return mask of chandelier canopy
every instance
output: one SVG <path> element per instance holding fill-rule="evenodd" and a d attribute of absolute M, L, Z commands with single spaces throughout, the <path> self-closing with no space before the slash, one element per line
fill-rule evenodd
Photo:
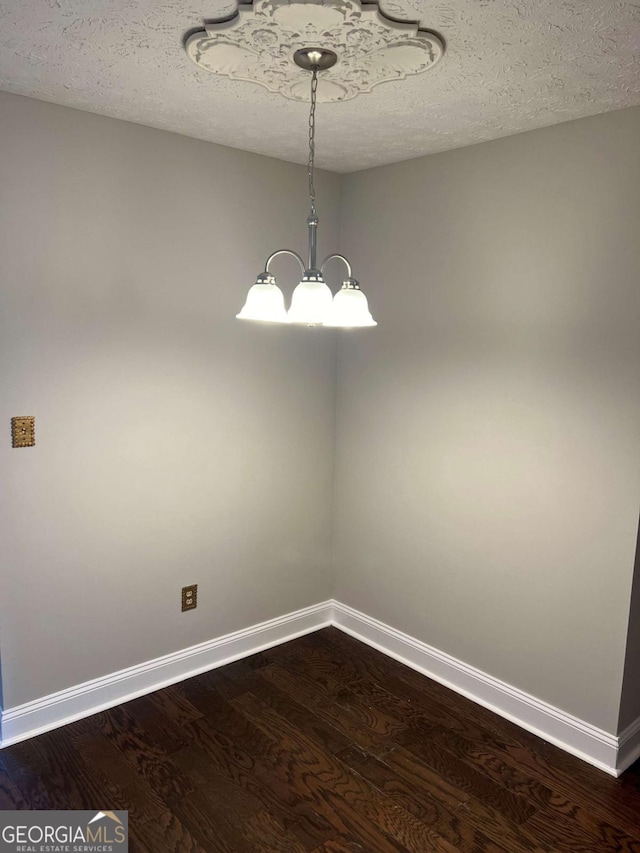
<path fill-rule="evenodd" d="M 323 72 L 318 91 L 318 102 L 344 101 L 371 91 L 378 85 L 424 72 L 436 65 L 444 53 L 444 43 L 436 33 L 420 28 L 417 23 L 390 18 L 382 12 L 378 4 L 349 0 L 255 0 L 239 3 L 237 13 L 230 17 L 207 22 L 204 28 L 190 33 L 185 42 L 186 53 L 200 68 L 232 79 L 256 83 L 289 99 L 307 101 L 308 87 L 294 65 L 296 52 L 319 44 L 339 57 L 338 63 L 318 68 Z"/>

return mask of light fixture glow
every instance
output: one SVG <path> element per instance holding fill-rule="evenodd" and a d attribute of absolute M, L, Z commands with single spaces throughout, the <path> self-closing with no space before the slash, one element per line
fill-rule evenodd
<path fill-rule="evenodd" d="M 245 304 L 240 312 L 236 317 L 240 319 L 266 322 L 283 323 L 288 322 L 283 293 L 276 284 L 275 276 L 268 273 L 263 273 L 258 275 L 256 283 L 249 290 Z"/>
<path fill-rule="evenodd" d="M 298 50 L 294 55 L 294 60 L 298 66 L 311 73 L 311 101 L 309 121 L 309 144 L 308 175 L 310 210 L 307 220 L 308 232 L 308 261 L 307 266 L 296 252 L 286 249 L 276 251 L 267 259 L 264 272 L 258 275 L 256 283 L 250 289 L 243 309 L 235 316 L 239 319 L 347 328 L 364 327 L 377 325 L 369 310 L 367 300 L 352 275 L 349 261 L 341 254 L 330 254 L 318 267 L 316 257 L 316 238 L 318 222 L 314 178 L 315 140 L 315 116 L 317 100 L 318 72 L 332 67 L 337 60 L 336 54 L 322 48 L 315 47 Z M 274 259 L 281 255 L 290 255 L 296 259 L 301 269 L 302 277 L 294 290 L 290 309 L 286 313 L 282 291 L 275 285 L 275 276 L 270 273 L 270 266 Z M 324 269 L 327 263 L 335 258 L 347 266 L 347 277 L 342 288 L 334 297 L 324 278 Z"/>
<path fill-rule="evenodd" d="M 289 322 L 311 325 L 323 325 L 332 307 L 332 293 L 329 287 L 325 283 L 321 273 L 317 271 L 305 271 L 302 279 L 293 292 L 291 306 L 288 313 Z"/>
<path fill-rule="evenodd" d="M 324 326 L 343 328 L 350 328 L 369 327 L 377 325 L 368 308 L 368 301 L 355 279 L 349 278 L 343 282 L 341 290 L 337 292 L 333 299 L 331 308 L 324 322 Z"/>

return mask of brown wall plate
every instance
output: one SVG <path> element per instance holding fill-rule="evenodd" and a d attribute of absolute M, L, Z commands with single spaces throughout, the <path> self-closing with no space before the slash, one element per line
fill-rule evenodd
<path fill-rule="evenodd" d="M 13 448 L 35 446 L 35 417 L 31 416 L 21 416 L 11 418 L 12 436 L 12 444 Z"/>

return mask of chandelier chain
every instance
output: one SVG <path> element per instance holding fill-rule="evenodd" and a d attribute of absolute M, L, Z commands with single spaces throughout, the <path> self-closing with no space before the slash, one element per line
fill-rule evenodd
<path fill-rule="evenodd" d="M 309 147 L 308 172 L 310 207 L 311 215 L 316 217 L 316 200 L 314 180 L 315 138 L 315 117 L 317 97 L 318 75 L 318 70 L 315 66 L 312 73 L 311 90 L 311 102 L 309 118 Z"/>

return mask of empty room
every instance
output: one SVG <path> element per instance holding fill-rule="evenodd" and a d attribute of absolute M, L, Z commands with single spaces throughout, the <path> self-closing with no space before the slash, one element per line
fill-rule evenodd
<path fill-rule="evenodd" d="M 0 601 L 0 851 L 146 853 L 511 853 L 640 851 L 640 2 L 636 0 L 396 0 L 379 4 L 350 0 L 196 0 L 189 4 L 143 0 L 0 0 Z"/>

